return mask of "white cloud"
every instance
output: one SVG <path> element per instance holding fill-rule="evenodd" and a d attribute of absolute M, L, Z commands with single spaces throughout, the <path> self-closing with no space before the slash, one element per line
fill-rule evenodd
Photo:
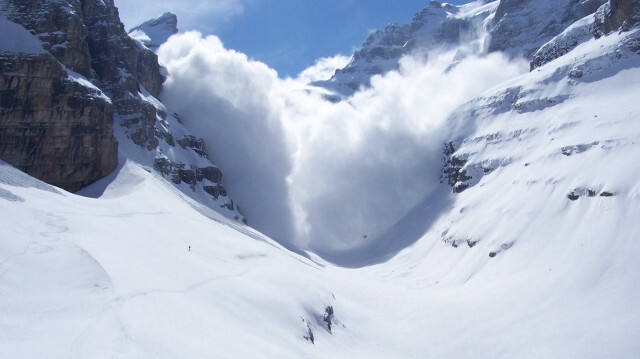
<path fill-rule="evenodd" d="M 171 75 L 164 86 L 163 101 L 183 117 L 186 125 L 205 139 L 212 160 L 223 169 L 225 186 L 255 227 L 280 238 L 292 238 L 290 214 L 287 205 L 288 191 L 284 176 L 291 168 L 285 137 L 277 106 L 279 102 L 277 73 L 262 63 L 251 61 L 243 54 L 225 48 L 216 36 L 203 37 L 198 32 L 189 32 L 171 38 L 160 48 L 158 53 L 163 64 L 168 68 Z"/>
<path fill-rule="evenodd" d="M 497 53 L 483 58 L 469 57 L 448 71 L 453 53 L 431 54 L 429 63 L 408 57 L 401 62 L 400 70 L 372 78 L 372 88 L 357 93 L 347 101 L 331 104 L 314 91 L 301 91 L 302 85 L 298 80 L 282 80 L 264 64 L 248 60 L 245 55 L 224 48 L 216 37 L 204 37 L 193 32 L 171 38 L 159 51 L 160 59 L 169 70 L 170 76 L 165 86 L 163 100 L 183 117 L 188 125 L 204 138 L 214 161 L 222 168 L 230 194 L 240 205 L 252 225 L 279 240 L 326 253 L 356 248 L 382 234 L 431 193 L 439 182 L 442 146 L 454 124 L 447 120 L 455 108 L 490 87 L 527 70 L 527 64 L 512 63 Z M 302 79 L 313 78 L 330 59 L 318 62 Z"/>
<path fill-rule="evenodd" d="M 326 80 L 330 79 L 337 69 L 343 68 L 347 65 L 351 58 L 343 55 L 334 55 L 336 56 L 317 59 L 314 65 L 309 67 L 298 74 L 297 79 L 301 82 L 306 83 L 310 83 L 315 81 Z"/>

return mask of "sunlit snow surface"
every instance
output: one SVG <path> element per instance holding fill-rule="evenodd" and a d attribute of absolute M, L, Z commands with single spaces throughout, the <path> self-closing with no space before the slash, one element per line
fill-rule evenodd
<path fill-rule="evenodd" d="M 309 259 L 290 252 L 251 229 L 228 220 L 188 198 L 161 177 L 128 161 L 99 199 L 76 196 L 38 182 L 3 163 L 0 167 L 0 358 L 408 358 L 632 358 L 640 355 L 640 287 L 638 283 L 640 244 L 640 166 L 636 163 L 640 155 L 640 59 L 617 44 L 634 32 L 589 41 L 555 62 L 494 88 L 459 109 L 451 121 L 460 121 L 458 156 L 468 158 L 468 170 L 490 168 L 474 186 L 455 196 L 444 184 L 438 209 L 427 201 L 387 234 L 388 253 L 396 252 L 395 241 L 408 246 L 391 258 L 369 266 L 358 266 L 358 259 L 384 254 L 385 246 L 366 249 L 342 260 L 343 266 L 332 265 L 309 253 Z M 324 328 L 323 313 L 330 304 L 335 310 L 332 332 Z M 305 340 L 310 325 L 316 343 Z M 419 232 L 417 242 L 407 241 Z"/>
<path fill-rule="evenodd" d="M 2 32 L 2 40 L 0 43 L 0 53 L 5 52 L 15 52 L 25 54 L 41 54 L 45 52 L 39 39 L 22 26 L 11 21 L 2 13 L 0 13 L 0 29 Z"/>

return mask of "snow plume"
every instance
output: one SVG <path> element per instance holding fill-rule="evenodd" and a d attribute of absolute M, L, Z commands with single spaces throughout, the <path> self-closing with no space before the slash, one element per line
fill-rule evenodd
<path fill-rule="evenodd" d="M 299 74 L 297 79 L 301 82 L 306 83 L 330 79 L 337 69 L 343 68 L 350 62 L 350 57 L 342 55 L 337 55 L 332 57 L 326 57 L 318 59 L 313 66 L 310 66 Z"/>
<path fill-rule="evenodd" d="M 285 176 L 291 171 L 292 166 L 281 119 L 280 103 L 284 98 L 278 95 L 280 85 L 277 73 L 261 63 L 249 60 L 244 54 L 225 49 L 217 36 L 203 38 L 199 32 L 189 32 L 172 38 L 159 49 L 159 55 L 171 74 L 164 86 L 163 100 L 183 117 L 186 125 L 204 139 L 213 162 L 222 168 L 224 185 L 254 227 L 276 238 L 288 240 L 293 236 L 290 226 L 292 222 L 287 200 L 288 192 Z"/>
<path fill-rule="evenodd" d="M 372 79 L 372 88 L 358 92 L 346 101 L 331 103 L 297 79 L 280 80 L 275 72 L 263 64 L 249 60 L 245 55 L 224 48 L 216 37 L 191 32 L 171 38 L 159 51 L 160 60 L 168 68 L 170 75 L 165 85 L 163 100 L 183 117 L 186 124 L 204 138 L 214 162 L 220 166 L 225 176 L 224 184 L 254 227 L 283 242 L 324 253 L 352 250 L 373 241 L 433 192 L 439 182 L 442 145 L 448 139 L 455 124 L 446 121 L 456 107 L 494 85 L 529 70 L 526 62 L 511 62 L 498 53 L 481 58 L 469 57 L 450 68 L 453 53 L 430 54 L 428 63 L 411 57 L 402 59 L 399 70 Z"/>

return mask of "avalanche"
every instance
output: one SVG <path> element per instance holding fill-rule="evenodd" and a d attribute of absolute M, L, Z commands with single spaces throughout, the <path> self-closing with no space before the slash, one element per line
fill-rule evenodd
<path fill-rule="evenodd" d="M 324 253 L 287 249 L 270 237 L 212 210 L 134 157 L 126 155 L 114 175 L 75 194 L 45 184 L 0 161 L 0 358 L 236 358 L 240 357 L 323 358 L 632 358 L 640 355 L 639 262 L 640 159 L 640 55 L 631 50 L 638 42 L 640 27 L 584 41 L 562 56 L 527 73 L 498 84 L 456 108 L 448 118 L 447 171 L 438 187 L 373 243 L 353 251 Z"/>
<path fill-rule="evenodd" d="M 482 169 L 482 178 L 471 181 L 468 189 L 449 198 L 420 238 L 387 262 L 353 268 L 331 264 L 310 253 L 294 254 L 270 239 L 193 201 L 158 175 L 133 162 L 125 163 L 99 199 L 82 197 L 45 185 L 4 164 L 0 168 L 0 204 L 2 211 L 0 326 L 0 356 L 8 358 L 73 357 L 87 358 L 200 357 L 330 357 L 516 358 L 630 358 L 640 353 L 636 334 L 640 326 L 638 271 L 639 167 L 632 162 L 640 155 L 640 106 L 634 98 L 640 90 L 640 60 L 618 44 L 638 30 L 586 42 L 551 64 L 496 87 L 460 108 L 455 117 L 468 130 L 458 138 L 455 155 L 465 159 L 467 170 Z M 390 241 L 413 235 L 424 214 L 436 211 L 427 202 L 387 235 Z M 330 331 L 324 317 L 327 306 L 335 308 Z M 577 68 L 583 72 L 580 78 L 570 76 Z M 311 330 L 315 343 L 305 340 Z"/>

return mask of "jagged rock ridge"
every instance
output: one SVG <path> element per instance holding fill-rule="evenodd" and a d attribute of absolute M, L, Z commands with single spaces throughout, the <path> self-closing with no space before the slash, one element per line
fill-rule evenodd
<path fill-rule="evenodd" d="M 166 42 L 169 37 L 178 32 L 177 23 L 177 17 L 174 13 L 167 12 L 156 18 L 147 21 L 133 28 L 129 31 L 129 35 L 133 38 L 143 43 L 145 46 L 153 51 L 157 50 L 159 46 Z"/>
<path fill-rule="evenodd" d="M 74 191 L 104 176 L 114 169 L 117 164 L 117 143 L 112 131 L 114 110 L 111 100 L 100 90 L 85 78 L 92 76 L 91 55 L 86 39 L 88 28 L 82 21 L 82 4 L 78 2 L 70 3 L 68 7 L 62 7 L 54 3 L 30 1 L 3 1 L 0 5 L 0 11 L 8 17 L 3 20 L 3 30 L 9 27 L 18 27 L 31 36 L 30 43 L 40 45 L 42 51 L 8 51 L 4 47 L 0 57 L 0 118 L 0 157 L 31 175 L 68 190 Z"/>
<path fill-rule="evenodd" d="M 185 193 L 233 218 L 244 219 L 221 186 L 219 170 L 207 158 L 203 146 L 157 98 L 164 80 L 156 55 L 126 33 L 112 0 L 27 1 L 20 0 L 0 1 L 0 13 L 4 14 L 3 27 L 21 28 L 23 35 L 32 37 L 31 45 L 39 44 L 42 50 L 29 53 L 5 46 L 0 48 L 0 112 L 2 119 L 0 126 L 0 158 L 42 180 L 74 192 L 106 175 L 118 165 L 118 151 L 125 158 L 131 158 L 167 176 Z M 160 160 L 165 166 L 154 166 Z"/>
<path fill-rule="evenodd" d="M 400 58 L 409 54 L 418 54 L 425 55 L 427 51 L 435 47 L 447 47 L 451 48 L 463 45 L 476 52 L 480 51 L 482 44 L 476 40 L 480 37 L 484 27 L 483 22 L 495 9 L 498 3 L 481 0 L 470 4 L 459 6 L 433 1 L 419 13 L 415 14 L 410 24 L 389 24 L 383 29 L 371 33 L 360 49 L 355 52 L 349 64 L 344 69 L 338 69 L 330 80 L 314 82 L 314 85 L 324 87 L 345 95 L 350 95 L 363 86 L 368 86 L 370 78 L 375 75 L 379 75 L 398 68 Z"/>
<path fill-rule="evenodd" d="M 492 19 L 486 44 L 487 52 L 503 51 L 513 56 L 521 56 L 530 59 L 539 47 L 550 40 L 576 21 L 595 12 L 607 0 L 501 0 Z"/>
<path fill-rule="evenodd" d="M 409 54 L 423 56 L 431 50 L 460 46 L 452 64 L 471 54 L 480 55 L 498 51 L 503 52 L 512 57 L 522 57 L 531 60 L 538 49 L 580 19 L 594 14 L 607 0 L 509 0 L 491 1 L 479 0 L 468 4 L 459 6 L 433 1 L 413 18 L 412 23 L 404 25 L 390 24 L 384 29 L 372 33 L 359 50 L 355 52 L 350 63 L 344 69 L 338 69 L 330 80 L 314 82 L 314 85 L 323 87 L 347 96 L 352 94 L 360 88 L 368 86 L 372 77 L 398 68 L 400 58 Z M 633 5 L 613 5 L 618 20 L 613 21 L 632 23 L 631 17 Z"/>

